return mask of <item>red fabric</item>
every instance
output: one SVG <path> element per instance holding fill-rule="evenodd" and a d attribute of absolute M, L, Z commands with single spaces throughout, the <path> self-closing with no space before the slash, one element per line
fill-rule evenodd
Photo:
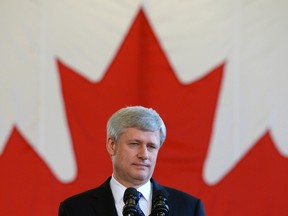
<path fill-rule="evenodd" d="M 213 122 L 222 80 L 225 70 L 225 62 L 213 70 L 204 78 L 184 86 L 177 79 L 171 66 L 165 54 L 141 10 L 127 36 L 102 80 L 98 83 L 92 83 L 77 74 L 69 65 L 65 65 L 58 58 L 59 74 L 61 82 L 68 124 L 72 138 L 76 158 L 78 172 L 77 177 L 72 183 L 64 184 L 58 181 L 42 159 L 37 155 L 15 127 L 0 158 L 0 171 L 1 175 L 0 194 L 0 215 L 45 216 L 57 215 L 58 203 L 68 196 L 96 186 L 105 180 L 112 172 L 110 159 L 105 147 L 106 122 L 111 114 L 118 109 L 130 105 L 142 105 L 155 108 L 163 118 L 166 123 L 168 135 L 164 147 L 160 150 L 158 162 L 154 177 L 162 184 L 175 187 L 197 196 L 203 200 L 207 214 L 211 216 L 270 215 L 287 215 L 288 210 L 285 204 L 288 190 L 286 185 L 288 181 L 287 160 L 279 155 L 274 146 L 268 131 L 238 165 L 218 184 L 214 186 L 207 186 L 202 178 L 202 170 L 211 136 Z"/>

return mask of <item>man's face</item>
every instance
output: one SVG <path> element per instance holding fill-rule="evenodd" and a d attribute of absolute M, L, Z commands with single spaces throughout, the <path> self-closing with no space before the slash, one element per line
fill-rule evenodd
<path fill-rule="evenodd" d="M 156 163 L 158 153 L 160 146 L 160 136 L 159 131 L 154 132 L 144 131 L 134 128 L 128 128 L 119 136 L 117 143 L 112 139 L 110 138 L 107 139 L 107 149 L 112 158 L 114 177 L 122 184 L 127 187 L 137 187 L 149 181 L 153 173 Z"/>

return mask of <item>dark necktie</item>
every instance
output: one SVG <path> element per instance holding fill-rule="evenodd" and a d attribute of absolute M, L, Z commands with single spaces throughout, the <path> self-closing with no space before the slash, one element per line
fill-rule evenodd
<path fill-rule="evenodd" d="M 141 192 L 138 191 L 138 200 L 139 200 L 137 204 L 137 206 L 138 216 L 145 216 L 145 215 L 141 209 L 139 204 L 141 196 L 142 196 Z"/>

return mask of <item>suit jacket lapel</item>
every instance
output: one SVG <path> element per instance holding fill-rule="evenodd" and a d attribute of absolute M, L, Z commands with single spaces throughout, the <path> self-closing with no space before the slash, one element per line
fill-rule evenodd
<path fill-rule="evenodd" d="M 110 177 L 98 188 L 95 191 L 93 195 L 93 199 L 91 204 L 95 212 L 95 215 L 106 215 L 117 216 L 117 213 L 112 192 L 109 184 L 111 177 Z"/>

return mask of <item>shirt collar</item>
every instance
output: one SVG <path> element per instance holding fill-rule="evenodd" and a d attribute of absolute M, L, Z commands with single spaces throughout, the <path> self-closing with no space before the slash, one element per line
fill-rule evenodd
<path fill-rule="evenodd" d="M 111 182 L 110 180 L 110 185 L 113 195 L 115 203 L 123 202 L 123 196 L 126 189 L 126 187 L 124 186 L 115 179 L 112 174 Z M 151 196 L 152 190 L 152 185 L 150 181 L 149 181 L 142 185 L 138 188 L 137 189 L 142 195 L 145 200 L 148 201 Z"/>
<path fill-rule="evenodd" d="M 143 197 L 144 197 L 146 201 L 148 201 L 151 194 L 152 189 L 152 185 L 150 181 L 147 182 L 143 185 L 136 189 L 140 192 L 141 192 Z"/>
<path fill-rule="evenodd" d="M 126 189 L 122 184 L 121 184 L 112 176 L 110 183 L 110 185 L 113 195 L 115 203 L 123 202 L 123 196 Z"/>

